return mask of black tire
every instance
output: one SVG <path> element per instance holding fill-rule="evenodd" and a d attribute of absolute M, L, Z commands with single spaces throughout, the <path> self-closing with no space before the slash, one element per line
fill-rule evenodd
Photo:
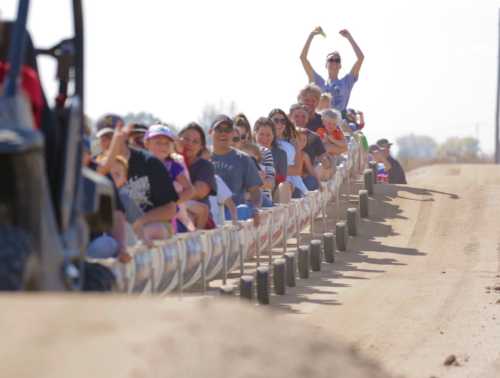
<path fill-rule="evenodd" d="M 3 224 L 0 228 L 0 291 L 18 291 L 23 289 L 24 276 L 24 272 L 27 260 L 31 252 L 31 246 L 30 239 L 27 233 L 18 228 Z"/>
<path fill-rule="evenodd" d="M 355 208 L 351 208 L 347 209 L 347 227 L 348 235 L 351 236 L 357 236 L 357 209 Z"/>
<path fill-rule="evenodd" d="M 310 252 L 310 260 L 311 270 L 317 272 L 321 271 L 321 264 L 322 260 L 321 253 L 321 242 L 322 241 L 314 239 L 316 240 L 311 240 L 309 254 Z"/>
<path fill-rule="evenodd" d="M 335 261 L 335 241 L 334 234 L 332 233 L 324 233 L 323 236 L 323 248 L 325 261 L 329 263 L 334 263 Z"/>
<path fill-rule="evenodd" d="M 373 173 L 374 172 L 370 169 L 368 169 L 364 171 L 364 184 L 365 188 L 370 196 L 372 196 L 374 192 Z"/>
<path fill-rule="evenodd" d="M 336 225 L 336 233 L 335 237 L 336 241 L 336 246 L 339 251 L 346 251 L 347 249 L 347 242 L 346 227 L 346 223 L 342 221 L 343 222 L 338 222 Z"/>
<path fill-rule="evenodd" d="M 284 256 L 286 264 L 286 282 L 288 287 L 295 287 L 296 285 L 296 270 L 297 272 L 295 255 L 293 252 L 289 252 L 284 255 Z"/>
<path fill-rule="evenodd" d="M 273 263 L 273 276 L 274 292 L 278 295 L 284 295 L 286 292 L 286 263 L 284 259 L 276 259 Z"/>
<path fill-rule="evenodd" d="M 377 184 L 377 172 L 378 174 L 377 163 L 375 162 L 371 162 L 370 161 L 369 166 L 372 171 L 373 177 L 372 175 L 373 183 L 376 184 Z"/>
<path fill-rule="evenodd" d="M 301 279 L 305 279 L 309 278 L 310 262 L 309 252 L 309 248 L 304 246 L 300 246 L 298 249 L 298 264 L 299 276 Z"/>
<path fill-rule="evenodd" d="M 245 275 L 240 277 L 240 297 L 244 299 L 251 300 L 253 299 L 253 294 L 254 276 Z"/>
<path fill-rule="evenodd" d="M 369 216 L 369 203 L 368 192 L 365 190 L 360 190 L 359 193 L 359 205 L 360 217 L 363 218 L 368 218 Z"/>
<path fill-rule="evenodd" d="M 269 271 L 268 267 L 259 267 L 256 272 L 257 282 L 257 299 L 260 304 L 269 304 Z"/>
<path fill-rule="evenodd" d="M 110 269 L 100 264 L 96 263 L 84 262 L 83 266 L 84 272 L 84 278 L 83 291 L 90 292 L 109 292 L 113 291 L 116 285 L 116 279 L 114 275 Z"/>

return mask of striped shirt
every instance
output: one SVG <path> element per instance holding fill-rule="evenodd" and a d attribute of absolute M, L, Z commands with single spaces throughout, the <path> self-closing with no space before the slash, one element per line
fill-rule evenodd
<path fill-rule="evenodd" d="M 273 188 L 275 184 L 275 179 L 276 173 L 274 165 L 274 161 L 273 156 L 271 150 L 265 147 L 259 145 L 261 152 L 262 158 L 261 165 L 266 176 L 266 180 L 273 180 Z M 272 190 L 265 189 L 263 191 L 264 195 L 269 196 L 269 198 L 272 198 Z"/>

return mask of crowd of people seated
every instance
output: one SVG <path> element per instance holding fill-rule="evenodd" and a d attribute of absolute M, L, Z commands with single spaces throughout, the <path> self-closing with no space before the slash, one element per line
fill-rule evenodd
<path fill-rule="evenodd" d="M 177 233 L 214 229 L 228 221 L 236 225 L 240 221 L 252 219 L 255 225 L 259 225 L 259 210 L 305 196 L 311 190 L 322 190 L 323 182 L 333 177 L 336 165 L 345 159 L 350 137 L 359 137 L 364 126 L 364 113 L 347 108 L 350 93 L 358 77 L 364 56 L 349 33 L 343 29 L 340 33 L 350 41 L 358 59 L 347 76 L 339 79 L 340 55 L 337 51 L 327 56 L 326 65 L 328 76 L 327 81 L 314 71 L 306 57 L 313 37 L 319 33 L 317 28 L 309 36 L 301 56 L 301 60 L 310 82 L 298 93 L 297 102 L 288 109 L 272 109 L 267 116 L 260 117 L 253 123 L 242 113 L 235 116 L 219 115 L 207 126 L 192 122 L 178 132 L 167 124 L 125 124 L 119 115 L 107 114 L 97 121 L 96 131 L 100 152 L 91 157 L 89 140 L 85 144 L 84 165 L 111 179 L 116 190 L 115 226 L 110 235 L 94 235 L 87 254 L 95 258 L 118 257 L 123 263 L 131 260 L 126 248 L 140 240 L 149 245 L 155 240 L 166 239 Z"/>

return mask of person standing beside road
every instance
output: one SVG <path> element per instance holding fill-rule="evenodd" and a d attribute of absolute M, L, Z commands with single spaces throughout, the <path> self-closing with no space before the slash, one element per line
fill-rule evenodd
<path fill-rule="evenodd" d="M 388 179 L 389 183 L 394 184 L 407 184 L 405 173 L 401 165 L 397 160 L 393 158 L 390 152 L 390 147 L 393 145 L 388 140 L 384 138 L 377 141 L 376 145 L 381 154 L 375 154 L 374 155 L 377 162 L 384 163 L 385 169 L 388 173 Z M 380 155 L 384 158 L 380 160 Z"/>
<path fill-rule="evenodd" d="M 358 79 L 361 67 L 364 59 L 364 55 L 348 30 L 341 30 L 339 33 L 349 41 L 356 55 L 357 59 L 350 72 L 339 80 L 339 73 L 342 66 L 340 53 L 335 51 L 327 55 L 326 60 L 326 66 L 328 74 L 328 80 L 326 80 L 314 70 L 308 59 L 308 54 L 311 43 L 314 37 L 319 34 L 323 34 L 321 27 L 316 27 L 310 34 L 303 48 L 300 59 L 308 77 L 309 82 L 314 83 L 321 88 L 321 92 L 329 92 L 332 96 L 332 107 L 342 112 L 346 109 L 349 99 L 351 91 L 355 83 Z"/>

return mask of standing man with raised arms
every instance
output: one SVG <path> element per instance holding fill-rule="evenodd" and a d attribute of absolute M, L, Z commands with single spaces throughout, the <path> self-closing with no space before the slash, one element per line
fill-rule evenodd
<path fill-rule="evenodd" d="M 342 112 L 346 109 L 352 89 L 359 76 L 360 69 L 364 59 L 364 55 L 348 30 L 341 30 L 339 33 L 349 41 L 356 55 L 357 59 L 350 72 L 339 80 L 339 73 L 342 66 L 340 53 L 335 51 L 327 55 L 326 60 L 326 66 L 328 74 L 328 80 L 326 80 L 314 70 L 308 59 L 308 54 L 311 43 L 314 37 L 319 34 L 324 35 L 322 28 L 317 26 L 310 34 L 301 53 L 300 57 L 303 67 L 307 74 L 309 82 L 314 83 L 320 87 L 323 92 L 329 92 L 332 96 L 332 107 Z"/>

